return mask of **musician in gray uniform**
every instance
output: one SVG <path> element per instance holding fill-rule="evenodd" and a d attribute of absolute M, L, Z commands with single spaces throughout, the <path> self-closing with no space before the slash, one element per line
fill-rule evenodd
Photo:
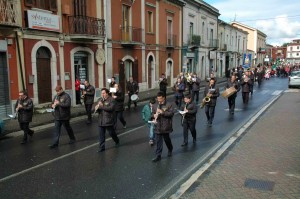
<path fill-rule="evenodd" d="M 199 77 L 198 78 L 196 73 L 194 73 L 192 77 L 192 83 L 193 81 L 192 90 L 192 100 L 193 102 L 196 98 L 196 103 L 197 105 L 199 101 L 199 97 L 200 85 L 201 81 Z"/>
<path fill-rule="evenodd" d="M 73 131 L 72 127 L 70 126 L 71 110 L 71 100 L 70 96 L 66 93 L 60 85 L 59 85 L 57 86 L 56 86 L 55 90 L 57 93 L 52 102 L 52 108 L 54 109 L 55 125 L 55 130 L 54 141 L 52 145 L 49 145 L 50 149 L 52 149 L 58 147 L 60 135 L 61 133 L 61 126 L 63 125 L 65 128 L 68 134 L 70 139 L 69 144 L 73 144 L 76 141 Z"/>
<path fill-rule="evenodd" d="M 96 112 L 98 112 L 99 116 L 98 116 L 99 136 L 99 151 L 97 152 L 101 152 L 105 151 L 105 136 L 106 130 L 107 130 L 117 146 L 119 146 L 119 139 L 115 131 L 114 125 L 115 123 L 115 104 L 114 100 L 109 94 L 109 90 L 105 88 L 101 89 L 101 96 L 102 96 L 98 101 L 96 106 L 95 107 Z"/>
<path fill-rule="evenodd" d="M 28 135 L 30 135 L 32 137 L 34 133 L 34 131 L 29 128 L 29 123 L 32 122 L 33 110 L 33 104 L 32 100 L 28 97 L 28 95 L 26 91 L 20 91 L 19 93 L 19 97 L 15 105 L 16 114 L 18 115 L 18 120 L 20 128 L 24 131 L 23 139 L 21 143 L 22 144 L 26 144 L 28 140 L 27 139 Z"/>
<path fill-rule="evenodd" d="M 236 75 L 232 75 L 231 77 L 232 78 L 227 81 L 226 88 L 234 87 L 236 90 L 236 92 L 230 96 L 228 97 L 229 113 L 233 115 L 234 114 L 235 104 L 235 100 L 237 96 L 237 91 L 238 93 L 240 89 L 240 85 L 238 81 L 237 82 L 237 78 Z"/>
<path fill-rule="evenodd" d="M 183 147 L 188 145 L 188 130 L 190 130 L 193 138 L 193 143 L 196 143 L 196 128 L 195 130 L 196 118 L 197 108 L 196 104 L 192 101 L 192 98 L 190 94 L 188 94 L 184 96 L 184 101 L 185 103 L 183 111 L 184 111 L 183 115 L 182 116 L 183 136 L 184 140 L 181 146 Z"/>
<path fill-rule="evenodd" d="M 172 157 L 173 146 L 170 137 L 170 133 L 173 132 L 172 121 L 174 114 L 173 109 L 171 104 L 167 102 L 163 92 L 162 93 L 161 91 L 157 93 L 157 102 L 152 106 L 152 110 L 154 121 L 156 122 L 154 126 L 154 131 L 156 135 L 156 142 L 157 146 L 156 151 L 156 157 L 151 161 L 155 162 L 160 161 L 163 148 L 163 139 L 168 149 L 168 157 Z"/>
<path fill-rule="evenodd" d="M 215 78 L 210 78 L 209 83 L 205 88 L 205 89 L 203 97 L 208 97 L 211 99 L 205 105 L 205 112 L 207 119 L 207 123 L 210 128 L 211 126 L 214 118 L 215 108 L 217 101 L 217 97 L 219 97 L 219 89 L 216 85 L 215 82 L 216 82 Z"/>
<path fill-rule="evenodd" d="M 92 106 L 94 102 L 95 90 L 95 88 L 90 84 L 88 80 L 85 80 L 84 85 L 85 85 L 85 89 L 83 90 L 84 102 L 86 111 L 88 118 L 86 123 L 89 124 L 93 123 L 92 122 Z"/>

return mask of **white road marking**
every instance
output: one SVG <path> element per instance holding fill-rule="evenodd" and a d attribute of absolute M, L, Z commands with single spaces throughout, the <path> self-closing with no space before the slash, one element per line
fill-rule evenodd
<path fill-rule="evenodd" d="M 279 98 L 280 95 L 275 96 L 270 102 L 261 109 L 244 125 L 237 132 L 233 133 L 231 138 L 229 138 L 227 142 L 226 142 L 214 153 L 210 159 L 193 174 L 186 182 L 182 184 L 178 190 L 172 195 L 171 195 L 170 199 L 179 199 L 188 189 L 209 167 L 213 165 L 216 160 L 239 138 L 252 123 L 275 101 Z M 165 192 L 160 196 L 157 197 L 159 198 L 164 198 L 164 194 L 165 194 L 172 189 L 171 188 L 170 186 L 169 190 L 165 190 Z"/>
<path fill-rule="evenodd" d="M 282 90 L 276 90 L 271 94 L 276 96 L 281 94 L 282 92 Z"/>
<path fill-rule="evenodd" d="M 67 154 L 61 156 L 45 162 L 29 168 L 24 170 L 10 175 L 6 177 L 0 179 L 0 183 L 1 183 L 8 180 L 16 177 L 29 172 L 47 165 L 62 159 L 78 153 L 96 146 L 100 144 L 98 142 L 93 144 L 92 144 L 80 149 Z M 125 132 L 117 136 L 119 136 L 120 137 L 128 134 L 132 132 L 141 128 L 145 127 L 145 125 L 141 125 L 143 126 L 140 126 Z M 111 138 L 106 139 L 106 141 L 112 140 L 111 139 Z"/>

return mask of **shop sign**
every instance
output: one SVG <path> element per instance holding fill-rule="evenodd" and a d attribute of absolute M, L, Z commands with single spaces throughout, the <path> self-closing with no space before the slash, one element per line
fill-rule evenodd
<path fill-rule="evenodd" d="M 55 15 L 47 13 L 36 11 L 31 10 L 27 10 L 28 16 L 28 27 L 34 29 L 50 31 L 60 32 L 60 26 L 59 19 L 60 19 L 58 15 Z"/>

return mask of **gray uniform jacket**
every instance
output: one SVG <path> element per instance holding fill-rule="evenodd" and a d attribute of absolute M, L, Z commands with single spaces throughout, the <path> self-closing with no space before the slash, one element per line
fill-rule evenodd
<path fill-rule="evenodd" d="M 56 120 L 70 120 L 71 112 L 70 108 L 71 106 L 71 99 L 69 95 L 67 93 L 63 92 L 59 95 L 57 95 L 53 98 L 52 105 L 54 102 L 56 98 L 59 102 L 59 104 L 55 107 L 54 112 L 55 121 Z"/>
<path fill-rule="evenodd" d="M 106 99 L 100 98 L 98 100 L 97 105 L 99 101 L 102 101 L 103 105 L 104 106 L 100 106 L 97 111 L 99 113 L 98 118 L 98 125 L 104 127 L 108 126 L 112 126 L 114 125 L 115 107 L 115 103 L 112 97 L 110 96 L 109 95 Z"/>
<path fill-rule="evenodd" d="M 15 105 L 15 110 L 18 105 L 19 104 L 23 106 L 23 107 L 18 110 L 18 121 L 21 123 L 25 123 L 30 122 L 32 121 L 33 111 L 33 104 L 32 100 L 28 97 L 25 97 L 27 98 L 20 100 L 19 98 L 17 101 Z"/>
<path fill-rule="evenodd" d="M 163 104 L 154 103 L 152 110 L 152 114 L 155 114 L 158 108 L 163 110 L 163 113 L 159 114 L 159 115 L 156 121 L 158 122 L 154 125 L 154 132 L 157 134 L 171 133 L 173 130 L 172 126 L 172 122 L 174 114 L 174 112 L 173 108 L 171 104 L 165 101 Z"/>

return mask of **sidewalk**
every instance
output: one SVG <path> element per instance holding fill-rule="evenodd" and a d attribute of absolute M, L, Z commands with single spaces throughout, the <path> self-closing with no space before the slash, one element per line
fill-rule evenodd
<path fill-rule="evenodd" d="M 292 94 L 292 92 L 284 93 L 260 118 L 254 125 L 249 127 L 241 139 L 228 149 L 188 190 L 181 198 L 184 199 L 221 199 L 233 199 L 237 198 L 244 199 L 270 198 L 274 199 L 285 198 L 300 198 L 300 115 L 300 95 L 299 91 Z"/>
<path fill-rule="evenodd" d="M 35 114 L 34 113 L 32 122 L 30 124 L 30 128 L 40 126 L 47 124 L 53 123 L 54 119 L 52 113 L 43 113 L 41 114 Z M 159 89 L 151 89 L 149 90 L 140 92 L 139 95 L 139 100 L 138 107 L 141 102 L 143 102 L 148 101 L 150 98 L 155 97 Z M 5 134 L 11 133 L 13 132 L 20 131 L 19 125 L 17 120 L 11 119 L 13 120 L 5 120 Z M 86 114 L 85 107 L 83 106 L 76 106 L 71 108 L 71 118 L 82 116 Z M 226 82 L 226 78 L 218 78 L 218 84 L 222 84 L 222 83 Z M 172 90 L 170 86 L 167 91 L 167 95 L 173 95 L 174 92 Z M 201 81 L 201 88 L 203 89 L 207 82 Z M 126 96 L 125 99 L 125 106 L 128 100 L 128 96 Z M 200 94 L 200 98 L 201 100 L 201 96 Z"/>

